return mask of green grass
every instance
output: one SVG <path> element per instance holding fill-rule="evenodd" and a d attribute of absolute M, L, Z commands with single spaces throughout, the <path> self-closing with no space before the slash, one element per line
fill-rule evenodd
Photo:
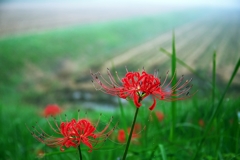
<path fill-rule="evenodd" d="M 174 27 L 202 16 L 202 14 L 191 14 L 182 21 L 175 19 L 182 13 L 175 13 L 167 16 L 146 17 L 142 19 L 125 20 L 108 23 L 97 24 L 50 31 L 34 34 L 8 37 L 0 40 L 0 69 L 1 80 L 0 89 L 1 96 L 0 103 L 0 140 L 1 146 L 0 155 L 0 159 L 37 159 L 37 152 L 41 150 L 46 153 L 43 159 L 49 160 L 70 159 L 77 159 L 78 155 L 76 148 L 70 148 L 62 152 L 57 148 L 51 148 L 40 143 L 32 137 L 26 126 L 33 126 L 37 121 L 43 129 L 50 133 L 52 132 L 48 125 L 46 120 L 39 115 L 42 110 L 38 105 L 26 103 L 22 98 L 25 96 L 17 87 L 25 78 L 22 74 L 25 68 L 25 62 L 32 62 L 37 66 L 51 72 L 59 59 L 64 58 L 75 59 L 80 58 L 86 58 L 87 62 L 81 63 L 82 71 L 91 66 L 96 66 L 105 59 L 112 57 L 122 51 L 152 38 L 158 34 L 171 29 L 171 20 L 176 20 Z M 177 101 L 174 107 L 171 107 L 171 103 L 158 101 L 156 108 L 152 112 L 148 110 L 148 106 L 152 102 L 144 101 L 139 111 L 136 123 L 141 124 L 142 130 L 138 133 L 139 137 L 136 143 L 132 143 L 130 146 L 127 159 L 134 160 L 168 160 L 172 159 L 179 160 L 191 159 L 208 160 L 240 160 L 239 137 L 240 131 L 239 120 L 236 113 L 239 111 L 240 100 L 230 96 L 229 88 L 239 69 L 239 59 L 232 71 L 232 75 L 226 85 L 220 86 L 215 82 L 217 69 L 215 66 L 218 62 L 215 57 L 211 58 L 213 64 L 212 77 L 208 80 L 185 62 L 178 58 L 177 50 L 175 50 L 175 40 L 173 37 L 172 48 L 172 53 L 167 52 L 163 47 L 161 51 L 170 56 L 173 63 L 172 68 L 174 74 L 176 66 L 185 68 L 195 76 L 208 82 L 207 92 L 203 96 L 197 92 L 193 97 L 185 101 Z M 107 123 L 110 117 L 114 115 L 114 120 L 111 124 L 111 128 L 118 120 L 119 124 L 115 131 L 104 144 L 102 147 L 88 154 L 88 148 L 81 145 L 84 159 L 117 159 L 122 157 L 125 148 L 125 144 L 119 143 L 117 139 L 117 134 L 119 129 L 127 130 L 131 125 L 134 114 L 136 108 L 131 101 L 128 103 L 121 103 L 119 100 L 119 104 L 113 112 L 102 111 L 103 115 L 101 119 L 103 125 Z M 85 117 L 85 111 L 88 111 L 87 117 L 95 121 L 99 116 L 99 111 L 84 109 L 84 106 L 75 104 L 68 104 L 63 114 L 66 114 L 69 119 L 77 116 L 77 110 L 81 108 L 81 116 Z M 163 121 L 159 121 L 154 113 L 156 110 L 162 111 L 165 117 Z M 195 85 L 191 91 L 202 90 L 203 86 L 199 85 Z M 199 120 L 203 120 L 204 126 L 199 126 Z M 159 28 L 155 26 L 165 23 Z M 98 58 L 90 58 L 95 55 Z M 27 94 L 35 94 L 37 93 L 31 92 Z M 218 89 L 223 87 L 223 91 Z"/>
<path fill-rule="evenodd" d="M 195 95 L 193 98 L 186 101 L 177 102 L 176 111 L 177 111 L 175 133 L 173 142 L 167 140 L 171 129 L 171 112 L 170 103 L 159 101 L 155 110 L 160 110 L 164 113 L 165 117 L 164 121 L 160 122 L 155 118 L 149 122 L 149 116 L 150 112 L 147 106 L 150 105 L 145 102 L 139 111 L 137 123 L 147 127 L 138 134 L 141 135 L 137 144 L 131 144 L 128 156 L 128 159 L 171 159 L 173 158 L 178 160 L 187 159 L 191 159 L 199 149 L 198 159 L 217 159 L 221 157 L 224 159 L 239 159 L 239 150 L 238 146 L 239 140 L 239 129 L 238 118 L 236 114 L 240 101 L 235 99 L 216 99 L 221 106 L 220 112 L 215 112 L 219 115 L 218 127 L 213 125 L 209 115 L 215 113 L 211 107 L 211 99 L 203 98 L 199 102 L 199 96 Z M 15 159 L 21 157 L 20 159 L 35 159 L 37 150 L 42 150 L 47 153 L 45 159 L 64 159 L 68 158 L 77 159 L 77 154 L 76 149 L 67 149 L 66 152 L 60 152 L 58 148 L 51 148 L 43 145 L 35 140 L 26 128 L 25 123 L 29 126 L 33 125 L 37 120 L 41 126 L 51 132 L 47 126 L 47 121 L 36 114 L 41 110 L 34 107 L 28 107 L 19 105 L 4 107 L 5 104 L 1 104 L 1 139 L 1 143 L 4 148 L 0 151 L 4 159 Z M 86 147 L 83 150 L 84 159 L 103 159 L 110 156 L 114 159 L 123 155 L 124 145 L 118 143 L 116 138 L 118 129 L 124 128 L 123 120 L 119 108 L 113 113 L 104 113 L 105 117 L 102 119 L 106 122 L 112 114 L 120 123 L 116 131 L 109 140 L 105 143 L 103 147 L 97 150 L 92 153 L 88 153 Z M 135 108 L 131 103 L 122 105 L 125 113 L 125 122 L 130 127 Z M 70 109 L 66 111 L 68 118 L 77 116 L 77 112 L 75 109 Z M 205 127 L 199 127 L 198 122 L 202 118 L 205 123 Z M 99 113 L 89 111 L 89 117 L 96 117 Z M 218 150 L 215 150 L 217 139 L 221 139 Z M 203 137 L 205 141 L 198 149 L 197 147 Z M 219 157 L 216 158 L 216 153 Z M 220 134 L 218 128 L 220 128 Z"/>
<path fill-rule="evenodd" d="M 212 127 L 215 118 L 216 122 L 215 124 L 216 130 L 219 134 L 220 133 L 222 128 L 220 130 L 220 115 L 219 111 L 226 94 L 233 80 L 237 73 L 240 66 L 240 59 L 238 59 L 237 64 L 236 64 L 228 83 L 222 94 L 221 98 L 219 99 L 218 103 L 215 108 L 215 97 L 216 85 L 215 81 L 216 77 L 216 52 L 214 52 L 213 56 L 213 60 L 212 83 L 212 101 L 210 104 L 212 114 L 210 117 L 209 122 L 206 129 L 203 133 L 204 133 L 198 146 L 196 150 L 195 154 L 193 158 L 195 160 L 199 159 L 199 155 L 198 155 L 203 144 L 206 140 L 209 135 L 210 128 Z M 172 61 L 172 70 L 175 74 L 176 62 L 177 61 L 175 47 L 174 35 L 173 33 L 172 53 L 172 57 L 171 55 Z M 216 148 L 214 151 L 215 153 L 215 159 L 221 158 L 219 156 L 219 152 L 221 152 L 219 148 L 220 146 L 220 141 L 221 137 L 217 137 L 215 142 Z M 177 117 L 175 113 L 176 105 L 175 103 L 172 103 L 171 109 L 172 111 L 172 117 L 174 117 L 174 119 Z M 192 71 L 192 69 L 186 64 L 183 61 L 179 60 L 178 61 L 181 65 Z M 238 141 L 239 135 L 238 137 L 239 131 L 238 132 L 239 125 L 237 128 L 236 147 L 238 147 Z M 163 52 L 169 55 L 170 54 L 163 49 L 161 49 Z M 172 130 L 170 133 L 170 137 L 173 136 Z M 172 124 L 171 131 L 173 127 L 173 125 Z M 174 122 L 175 121 L 171 122 L 174 123 Z M 235 149 L 238 150 L 238 148 Z"/>

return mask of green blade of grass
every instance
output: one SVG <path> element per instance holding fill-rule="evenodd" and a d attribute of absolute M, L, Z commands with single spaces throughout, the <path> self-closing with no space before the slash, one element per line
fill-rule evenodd
<path fill-rule="evenodd" d="M 163 145 L 161 144 L 159 144 L 159 146 L 160 152 L 162 156 L 162 160 L 167 160 L 165 150 Z"/>
<path fill-rule="evenodd" d="M 192 67 L 188 65 L 183 61 L 176 57 L 176 62 L 177 62 L 184 67 L 189 70 L 189 71 L 195 75 L 199 78 L 205 81 L 208 81 L 205 77 L 199 74 L 197 74 L 199 73 L 195 71 Z M 172 54 L 163 48 L 160 48 L 160 51 L 165 54 L 171 58 L 172 56 Z"/>
<path fill-rule="evenodd" d="M 213 63 L 212 61 L 213 65 L 212 80 L 212 103 L 214 106 L 215 100 L 215 94 L 216 80 L 216 50 L 213 55 Z"/>
<path fill-rule="evenodd" d="M 216 85 L 216 51 L 214 51 L 212 61 L 212 66 L 213 64 L 212 69 L 212 106 L 214 109 L 215 105 L 215 101 Z M 222 134 L 219 135 L 221 136 L 216 137 L 216 156 L 215 154 L 216 159 L 218 159 L 219 153 L 220 141 Z M 220 133 L 219 117 L 217 114 L 214 121 L 216 127 L 217 133 Z"/>
<path fill-rule="evenodd" d="M 236 155 L 238 155 L 240 151 L 239 146 L 240 140 L 239 142 L 240 137 L 239 139 L 240 135 L 240 124 L 237 125 L 236 139 L 236 152 L 235 150 Z M 239 123 L 239 122 L 238 121 L 238 123 Z"/>
<path fill-rule="evenodd" d="M 228 83 L 219 101 L 212 115 L 208 124 L 201 140 L 198 146 L 195 154 L 193 158 L 193 160 L 195 160 L 199 158 L 198 155 L 201 148 L 204 142 L 211 127 L 214 119 L 218 113 L 219 110 L 221 105 L 228 90 L 234 78 L 235 77 L 240 65 L 240 59 L 239 57 L 237 64 L 236 64 L 233 72 L 229 81 L 228 82 Z"/>
<path fill-rule="evenodd" d="M 172 39 L 172 55 L 171 59 L 172 59 L 171 67 L 172 75 L 172 83 L 173 85 L 176 84 L 177 79 L 176 78 L 176 57 L 175 42 L 175 35 L 173 30 Z M 171 115 L 172 121 L 171 125 L 170 134 L 169 140 L 172 142 L 174 138 L 175 127 L 176 123 L 176 101 L 172 101 L 171 104 Z"/>

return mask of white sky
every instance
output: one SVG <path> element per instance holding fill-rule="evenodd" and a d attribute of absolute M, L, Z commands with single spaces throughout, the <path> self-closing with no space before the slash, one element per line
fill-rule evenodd
<path fill-rule="evenodd" d="M 240 8 L 240 0 L 49 0 L 51 1 L 47 0 L 4 0 L 1 2 L 11 2 L 30 3 L 35 2 L 39 3 L 46 2 L 51 3 L 51 2 L 55 3 L 57 2 L 66 4 L 79 3 L 86 5 L 92 4 L 96 5 L 97 4 L 101 6 L 104 5 L 116 5 L 120 4 L 121 5 L 128 4 L 131 6 L 135 4 L 136 5 L 154 5 L 154 4 L 158 5 L 162 4 L 167 5 L 188 6 L 195 6 L 212 7 L 231 8 Z"/>

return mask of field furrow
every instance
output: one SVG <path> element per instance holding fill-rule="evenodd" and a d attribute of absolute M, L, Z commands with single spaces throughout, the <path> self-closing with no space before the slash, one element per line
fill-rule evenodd
<path fill-rule="evenodd" d="M 112 66 L 113 63 L 115 67 L 122 65 L 135 66 L 141 67 L 144 66 L 150 66 L 158 64 L 167 60 L 168 58 L 165 56 L 160 56 L 159 49 L 160 47 L 171 46 L 172 35 L 172 31 L 169 31 L 152 40 L 140 45 L 133 48 L 105 62 L 103 66 L 102 65 L 102 70 L 103 70 Z M 180 37 L 185 35 L 192 30 L 203 23 L 204 23 L 205 20 L 200 20 L 193 22 L 183 26 L 176 29 L 175 33 L 176 37 Z M 197 29 L 200 35 L 203 31 L 199 31 L 202 29 Z M 180 46 L 181 46 L 185 45 L 180 42 Z"/>

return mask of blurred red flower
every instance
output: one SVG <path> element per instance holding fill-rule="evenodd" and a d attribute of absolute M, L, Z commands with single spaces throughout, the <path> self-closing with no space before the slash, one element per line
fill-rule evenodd
<path fill-rule="evenodd" d="M 92 82 L 95 84 L 95 88 L 104 92 L 111 95 L 118 96 L 121 98 L 125 99 L 129 98 L 133 99 L 134 103 L 136 107 L 140 107 L 142 100 L 151 95 L 153 102 L 149 109 L 153 110 L 156 105 L 156 98 L 160 100 L 168 101 L 172 101 L 185 99 L 189 97 L 189 91 L 191 88 L 191 86 L 188 86 L 192 79 L 186 80 L 182 85 L 181 83 L 183 80 L 183 75 L 176 84 L 172 86 L 172 80 L 167 84 L 165 85 L 168 75 L 168 73 L 162 84 L 159 77 L 158 79 L 158 71 L 155 71 L 154 74 L 148 74 L 144 69 L 141 73 L 139 72 L 127 72 L 125 76 L 121 80 L 118 75 L 116 75 L 121 84 L 118 84 L 114 77 L 108 68 L 107 74 L 108 72 L 109 82 L 99 73 L 91 73 L 93 80 Z"/>
<path fill-rule="evenodd" d="M 85 144 L 90 149 L 89 152 L 93 151 L 93 146 L 95 146 L 99 143 L 105 141 L 114 130 L 116 126 L 112 129 L 110 130 L 108 129 L 112 119 L 109 122 L 103 129 L 102 131 L 98 132 L 96 131 L 99 122 L 98 121 L 96 125 L 93 125 L 90 121 L 85 119 L 81 119 L 77 120 L 73 119 L 71 121 L 61 122 L 59 126 L 54 118 L 54 124 L 52 124 L 48 121 L 50 128 L 59 136 L 55 137 L 51 135 L 53 134 L 48 134 L 41 129 L 38 125 L 34 126 L 32 131 L 29 129 L 32 135 L 39 141 L 51 147 L 57 147 L 59 146 L 61 151 L 64 151 L 64 148 L 74 147 L 78 147 L 81 143 Z"/>
<path fill-rule="evenodd" d="M 203 119 L 200 119 L 198 122 L 198 123 L 200 127 L 204 127 L 205 125 L 205 123 Z"/>
<path fill-rule="evenodd" d="M 141 131 L 141 126 L 140 124 L 136 124 L 134 127 L 133 134 L 132 133 L 132 138 L 131 140 L 133 141 L 140 137 L 140 135 L 141 134 L 137 133 Z M 126 141 L 125 131 L 122 129 L 121 128 L 118 132 L 118 136 L 117 138 L 120 143 L 125 143 Z M 131 129 L 130 127 L 128 128 L 127 129 L 128 134 L 130 133 L 130 129 Z"/>
<path fill-rule="evenodd" d="M 62 111 L 62 110 L 58 105 L 54 104 L 50 104 L 46 106 L 43 112 L 43 116 L 46 117 L 51 116 L 55 116 L 61 113 Z"/>
<path fill-rule="evenodd" d="M 155 113 L 157 118 L 158 118 L 159 121 L 163 121 L 164 119 L 164 114 L 160 111 L 156 111 Z"/>

